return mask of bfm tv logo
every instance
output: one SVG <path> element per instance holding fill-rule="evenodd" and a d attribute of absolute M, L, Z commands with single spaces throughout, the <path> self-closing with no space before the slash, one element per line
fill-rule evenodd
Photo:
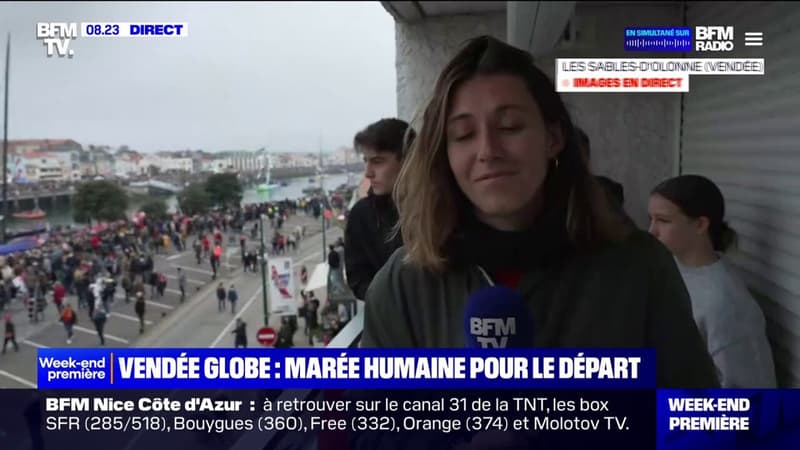
<path fill-rule="evenodd" d="M 483 348 L 505 348 L 508 346 L 509 336 L 516 336 L 516 321 L 514 317 L 502 318 L 494 318 L 470 317 L 470 333 Z"/>
<path fill-rule="evenodd" d="M 695 52 L 729 52 L 734 50 L 734 26 L 695 26 Z"/>

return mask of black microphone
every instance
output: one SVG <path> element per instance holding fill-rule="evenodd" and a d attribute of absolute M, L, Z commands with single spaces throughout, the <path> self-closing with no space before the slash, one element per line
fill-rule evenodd
<path fill-rule="evenodd" d="M 467 348 L 529 348 L 533 346 L 534 338 L 534 324 L 524 300 L 520 293 L 515 290 L 501 286 L 490 286 L 479 290 L 469 297 L 465 310 L 464 323 L 465 340 Z"/>

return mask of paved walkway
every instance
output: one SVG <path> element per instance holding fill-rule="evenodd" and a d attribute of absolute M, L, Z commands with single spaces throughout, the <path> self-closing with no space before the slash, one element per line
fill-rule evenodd
<path fill-rule="evenodd" d="M 258 329 L 264 325 L 264 313 L 261 274 L 238 270 L 223 281 L 226 288 L 234 284 L 239 295 L 236 312 L 232 314 L 229 301 L 224 311 L 219 311 L 215 290 L 216 284 L 208 286 L 195 296 L 187 307 L 185 313 L 163 322 L 150 333 L 137 342 L 136 347 L 158 347 L 162 348 L 199 347 L 215 348 L 234 347 L 234 337 L 232 333 L 237 318 L 241 318 L 247 325 L 248 347 L 261 347 L 255 338 Z M 301 267 L 305 264 L 310 274 L 316 265 L 322 262 L 322 234 L 318 233 L 302 241 L 298 254 L 292 255 L 294 262 L 295 280 L 299 280 Z M 303 332 L 304 319 L 298 319 L 298 329 L 294 337 L 294 347 L 309 346 L 308 338 Z M 343 235 L 341 228 L 334 228 L 327 231 L 327 238 L 329 242 Z M 280 326 L 280 316 L 269 314 L 269 325 L 277 331 Z M 317 298 L 324 299 L 324 293 L 319 290 L 315 292 Z M 315 346 L 321 346 L 320 342 L 315 342 Z"/>

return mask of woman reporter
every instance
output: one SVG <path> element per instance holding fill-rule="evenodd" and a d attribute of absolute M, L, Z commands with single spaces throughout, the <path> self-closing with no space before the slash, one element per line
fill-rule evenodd
<path fill-rule="evenodd" d="M 670 253 L 650 235 L 630 228 L 606 201 L 582 159 L 574 125 L 551 80 L 534 65 L 530 55 L 488 36 L 470 40 L 440 74 L 396 184 L 394 195 L 400 214 L 399 228 L 405 243 L 378 272 L 367 293 L 362 347 L 465 347 L 464 314 L 469 296 L 485 286 L 499 284 L 519 291 L 526 301 L 534 331 L 526 343 L 531 347 L 655 348 L 657 355 L 657 384 L 662 387 L 713 387 L 717 385 L 713 365 L 692 317 L 688 294 Z"/>

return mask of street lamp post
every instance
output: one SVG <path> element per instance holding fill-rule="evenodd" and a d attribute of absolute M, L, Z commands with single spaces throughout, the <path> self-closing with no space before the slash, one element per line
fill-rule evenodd
<path fill-rule="evenodd" d="M 269 324 L 268 296 L 267 281 L 267 275 L 266 271 L 267 267 L 267 258 L 264 237 L 264 214 L 261 214 L 259 218 L 260 238 L 261 266 L 262 290 L 263 311 L 264 317 L 264 326 L 268 326 Z"/>
<path fill-rule="evenodd" d="M 326 233 L 327 229 L 326 206 L 326 193 L 324 187 L 324 178 L 322 148 L 322 136 L 320 136 L 318 163 L 318 171 L 320 190 L 322 206 L 322 257 L 323 257 L 322 261 L 324 264 L 327 260 L 327 254 Z"/>
<path fill-rule="evenodd" d="M 323 183 L 321 174 L 320 177 L 320 184 L 322 191 L 322 196 L 321 200 L 322 204 L 322 245 L 323 249 L 322 254 L 323 258 L 322 261 L 323 263 L 327 261 L 327 246 L 326 241 L 327 223 L 327 219 L 326 215 L 327 209 L 325 199 L 325 195 Z"/>

